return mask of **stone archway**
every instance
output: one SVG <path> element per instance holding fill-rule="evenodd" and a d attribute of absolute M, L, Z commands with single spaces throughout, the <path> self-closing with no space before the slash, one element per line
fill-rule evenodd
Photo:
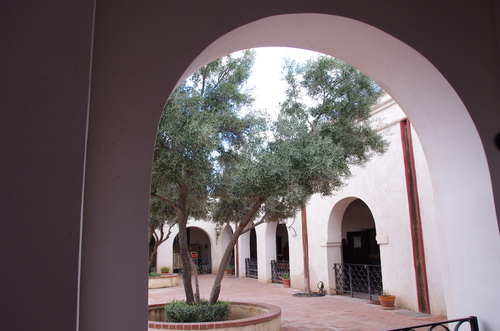
<path fill-rule="evenodd" d="M 464 276 L 460 269 L 465 255 L 468 263 L 481 265 L 478 259 L 473 257 L 474 253 L 464 247 L 459 238 L 465 235 L 481 242 L 486 236 L 491 244 L 497 241 L 498 229 L 487 163 L 480 138 L 464 105 L 449 84 L 430 62 L 414 50 L 391 36 L 368 25 L 343 17 L 315 14 L 291 14 L 262 19 L 236 29 L 215 41 L 189 67 L 185 77 L 202 65 L 212 59 L 239 49 L 261 46 L 288 46 L 305 48 L 334 56 L 352 64 L 370 76 L 390 94 L 403 109 L 413 124 L 420 138 L 428 161 L 437 203 L 437 229 L 446 239 L 446 245 L 440 252 L 444 262 L 443 277 L 450 280 L 449 289 L 446 293 L 450 315 L 466 315 L 467 306 L 455 305 L 454 298 L 465 285 Z M 482 229 L 476 228 L 470 233 L 470 219 L 483 218 Z M 480 194 L 474 197 L 461 193 L 463 186 Z M 453 118 L 453 125 L 443 125 L 442 118 Z M 489 207 L 479 211 L 474 207 L 478 205 Z M 468 280 L 473 282 L 476 276 L 471 273 Z M 483 252 L 492 258 L 497 253 Z M 456 182 L 457 175 L 462 179 Z M 455 134 L 460 131 L 460 138 Z"/>
<path fill-rule="evenodd" d="M 487 261 L 498 260 L 498 226 L 493 198 L 490 174 L 482 144 L 474 124 L 460 98 L 439 71 L 423 56 L 399 40 L 376 28 L 352 19 L 325 14 L 290 14 L 264 18 L 234 29 L 211 44 L 190 64 L 178 81 L 182 81 L 201 66 L 223 55 L 245 48 L 268 46 L 286 46 L 306 48 L 338 57 L 361 69 L 391 94 L 408 115 L 420 137 L 428 160 L 437 203 L 437 229 L 444 239 L 441 254 L 444 262 L 443 277 L 449 280 L 446 295 L 450 314 L 454 316 L 471 314 L 468 305 L 461 303 L 457 296 L 478 297 L 491 297 L 491 292 L 486 286 L 470 288 L 469 283 L 488 283 L 487 275 L 479 275 L 472 271 L 482 269 Z M 154 128 L 166 96 L 161 84 L 167 76 L 172 87 L 172 75 L 167 66 L 152 78 L 144 81 L 144 68 L 139 64 L 162 63 L 161 55 L 147 49 L 138 55 L 129 51 L 125 61 L 116 60 L 115 49 L 103 47 L 106 41 L 101 30 L 100 39 L 96 41 L 95 69 L 93 76 L 90 125 L 86 158 L 85 199 L 84 216 L 81 284 L 86 290 L 81 292 L 81 316 L 86 325 L 99 324 L 100 311 L 111 306 L 116 297 L 108 294 L 109 300 L 103 300 L 102 288 L 107 288 L 110 294 L 117 293 L 122 288 L 136 288 L 143 278 L 139 271 L 120 282 L 97 281 L 101 273 L 115 270 L 127 263 L 141 265 L 143 258 L 138 252 L 147 251 L 146 243 L 142 243 L 146 230 L 137 230 L 136 220 L 147 216 L 150 170 L 150 153 L 154 144 Z M 474 302 L 475 311 L 487 316 L 495 316 L 488 301 Z M 125 72 L 127 88 L 118 88 L 113 84 L 117 70 Z M 127 306 L 133 311 L 139 310 L 146 297 L 137 290 L 133 296 L 143 298 Z M 105 229 L 123 227 L 123 234 L 110 241 Z M 119 249 L 127 259 L 110 260 L 98 256 L 111 256 Z M 486 244 L 472 249 L 463 244 L 462 238 Z M 149 110 L 146 116 L 139 110 L 154 106 L 154 111 Z M 112 60 L 113 66 L 105 68 L 103 60 Z M 111 315 L 121 316 L 121 311 L 115 310 Z M 466 272 L 462 269 L 463 262 L 469 266 Z M 476 226 L 471 227 L 471 220 L 477 220 Z"/>

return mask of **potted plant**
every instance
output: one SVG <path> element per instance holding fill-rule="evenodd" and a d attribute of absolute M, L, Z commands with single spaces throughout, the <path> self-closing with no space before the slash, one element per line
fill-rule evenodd
<path fill-rule="evenodd" d="M 160 269 L 162 274 L 168 274 L 170 272 L 170 268 L 168 267 L 163 267 Z"/>
<path fill-rule="evenodd" d="M 286 272 L 281 276 L 283 283 L 284 287 L 290 287 L 290 276 L 288 272 Z"/>
<path fill-rule="evenodd" d="M 394 309 L 395 306 L 394 305 L 396 296 L 394 295 L 392 295 L 388 292 L 384 291 L 379 295 L 378 299 L 379 298 L 381 306 L 382 309 L 389 310 Z"/>
<path fill-rule="evenodd" d="M 229 264 L 226 268 L 226 274 L 229 275 L 233 275 L 234 273 L 234 266 L 230 265 Z"/>

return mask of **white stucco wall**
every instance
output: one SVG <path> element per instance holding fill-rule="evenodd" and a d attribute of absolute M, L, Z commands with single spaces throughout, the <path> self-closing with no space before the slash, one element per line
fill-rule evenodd
<path fill-rule="evenodd" d="M 359 198 L 367 204 L 373 215 L 376 227 L 377 235 L 386 235 L 389 243 L 380 245 L 381 260 L 384 288 L 397 296 L 397 306 L 418 310 L 415 277 L 412 252 L 409 216 L 399 122 L 406 117 L 399 106 L 389 97 L 385 97 L 373 117 L 383 125 L 385 139 L 390 142 L 387 152 L 383 155 L 376 155 L 364 168 L 356 167 L 352 169 L 352 175 L 347 184 L 333 196 L 329 197 L 314 196 L 307 205 L 309 229 L 311 284 L 322 280 L 330 291 L 334 288 L 333 263 L 340 262 L 341 251 L 340 242 L 342 238 L 338 232 L 345 209 L 354 198 Z M 416 134 L 413 130 L 413 141 L 418 183 L 427 267 L 427 273 L 432 314 L 446 314 L 440 265 L 439 244 L 435 227 L 434 201 L 431 182 L 425 157 Z"/>

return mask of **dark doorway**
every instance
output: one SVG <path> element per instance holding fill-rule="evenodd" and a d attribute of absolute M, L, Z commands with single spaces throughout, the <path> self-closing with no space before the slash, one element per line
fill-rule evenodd
<path fill-rule="evenodd" d="M 344 250 L 344 263 L 365 264 L 380 265 L 380 251 L 375 239 L 376 235 L 375 229 L 368 229 L 363 231 L 347 232 L 346 252 Z"/>
<path fill-rule="evenodd" d="M 195 227 L 187 227 L 187 235 L 188 249 L 194 260 L 195 264 L 198 268 L 199 273 L 212 273 L 211 248 L 211 244 L 208 236 L 202 229 Z M 174 272 L 182 272 L 182 263 L 180 257 L 180 249 L 178 236 L 176 236 L 173 243 L 173 256 Z"/>

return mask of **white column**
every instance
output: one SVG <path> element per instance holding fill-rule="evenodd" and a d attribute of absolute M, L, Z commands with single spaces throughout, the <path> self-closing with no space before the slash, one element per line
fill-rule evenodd
<path fill-rule="evenodd" d="M 256 231 L 258 246 L 257 244 L 258 264 L 258 280 L 261 282 L 267 283 L 271 282 L 272 278 L 270 261 L 276 259 L 276 229 L 277 223 L 272 222 L 262 224 L 256 227 Z"/>
<path fill-rule="evenodd" d="M 238 249 L 239 257 L 239 263 L 237 267 L 238 267 L 239 273 L 239 277 L 245 277 L 245 259 L 250 257 L 250 232 L 252 231 L 248 231 L 240 236 L 238 240 L 239 250 Z"/>

